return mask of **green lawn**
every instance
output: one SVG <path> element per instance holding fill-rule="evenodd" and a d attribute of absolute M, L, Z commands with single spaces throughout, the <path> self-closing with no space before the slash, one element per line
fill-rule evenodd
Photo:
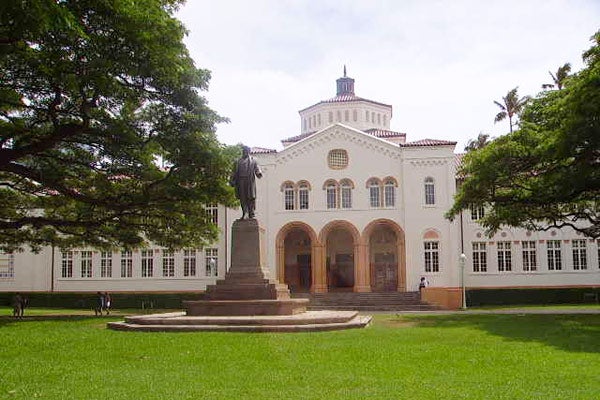
<path fill-rule="evenodd" d="M 383 315 L 376 315 L 373 324 L 367 329 L 320 333 L 267 334 L 213 333 L 137 333 L 106 330 L 105 324 L 120 317 L 67 317 L 60 319 L 14 321 L 7 317 L 0 318 L 2 345 L 0 349 L 0 399 L 368 399 L 588 399 L 600 398 L 600 315 Z"/>

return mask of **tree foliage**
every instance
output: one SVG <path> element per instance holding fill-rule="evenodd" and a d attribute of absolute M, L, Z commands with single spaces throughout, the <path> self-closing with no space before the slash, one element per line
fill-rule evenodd
<path fill-rule="evenodd" d="M 217 231 L 206 215 L 205 206 L 212 203 L 231 204 L 234 198 L 227 184 L 232 155 L 215 138 L 215 124 L 224 120 L 210 109 L 198 91 L 207 89 L 210 72 L 195 67 L 183 42 L 184 26 L 172 16 L 182 1 L 174 0 L 142 0 L 130 1 L 108 0 L 23 0 L 3 2 L 0 8 L 0 245 L 7 250 L 28 244 L 34 248 L 50 243 L 59 246 L 87 245 L 137 247 L 149 241 L 169 247 L 199 246 L 216 238 Z"/>
<path fill-rule="evenodd" d="M 522 111 L 530 97 L 526 96 L 519 98 L 518 93 L 518 87 L 516 87 L 509 91 L 506 96 L 502 97 L 502 102 L 494 101 L 494 102 L 501 110 L 495 117 L 494 123 L 499 122 L 507 118 L 509 119 L 509 124 L 510 132 L 513 132 L 513 127 L 517 124 L 516 117 L 520 115 Z"/>
<path fill-rule="evenodd" d="M 486 146 L 490 143 L 490 136 L 489 134 L 485 134 L 481 132 L 478 136 L 477 139 L 470 139 L 464 149 L 467 153 L 468 152 L 480 149 Z"/>
<path fill-rule="evenodd" d="M 521 129 L 496 139 L 483 149 L 465 155 L 460 173 L 465 178 L 456 195 L 454 205 L 446 216 L 451 218 L 472 204 L 486 206 L 486 216 L 479 221 L 491 233 L 506 225 L 536 230 L 568 226 L 593 238 L 600 238 L 600 31 L 593 36 L 594 45 L 584 54 L 585 68 L 571 77 L 563 90 L 543 92 L 528 104 L 521 117 Z"/>
<path fill-rule="evenodd" d="M 543 84 L 542 87 L 544 89 L 551 89 L 555 88 L 561 90 L 564 86 L 569 75 L 571 71 L 571 67 L 570 63 L 565 63 L 563 66 L 559 67 L 556 73 L 549 71 L 551 77 L 553 82 L 551 83 Z"/>

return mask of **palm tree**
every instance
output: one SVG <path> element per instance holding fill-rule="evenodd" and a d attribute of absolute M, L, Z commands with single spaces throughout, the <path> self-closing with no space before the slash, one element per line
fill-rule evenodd
<path fill-rule="evenodd" d="M 493 102 L 503 110 L 497 114 L 494 121 L 495 123 L 503 120 L 508 116 L 510 127 L 510 131 L 512 134 L 513 128 L 517 123 L 516 120 L 513 124 L 513 117 L 518 116 L 521 112 L 529 99 L 529 96 L 525 96 L 521 98 L 518 97 L 518 86 L 509 91 L 506 96 L 502 97 L 502 103 L 495 101 Z"/>
<path fill-rule="evenodd" d="M 552 78 L 553 83 L 543 84 L 542 87 L 544 89 L 551 89 L 555 87 L 560 91 L 564 86 L 566 78 L 568 77 L 571 71 L 571 67 L 570 63 L 566 63 L 558 69 L 555 75 L 550 70 L 549 73 Z"/>
<path fill-rule="evenodd" d="M 480 149 L 484 147 L 488 144 L 490 143 L 490 135 L 480 132 L 477 138 L 478 139 L 470 139 L 467 144 L 464 150 L 468 152 Z"/>

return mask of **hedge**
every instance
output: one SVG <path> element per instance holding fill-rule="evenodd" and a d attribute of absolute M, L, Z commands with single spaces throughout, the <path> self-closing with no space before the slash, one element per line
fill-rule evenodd
<path fill-rule="evenodd" d="M 162 309 L 182 309 L 182 300 L 198 300 L 203 297 L 203 293 L 199 292 L 155 293 L 134 292 L 122 293 L 111 293 L 111 308 L 118 309 L 130 308 L 139 309 L 151 308 Z M 97 302 L 97 292 L 21 292 L 21 294 L 29 299 L 29 307 L 36 307 L 59 308 L 80 309 L 93 309 Z M 8 306 L 12 304 L 12 300 L 15 294 L 14 292 L 2 292 L 0 295 L 0 305 Z"/>
<path fill-rule="evenodd" d="M 507 305 L 533 305 L 556 304 L 569 304 L 598 303 L 600 298 L 600 287 L 593 287 L 591 288 L 548 288 L 480 289 L 468 289 L 466 295 L 468 306 Z"/>

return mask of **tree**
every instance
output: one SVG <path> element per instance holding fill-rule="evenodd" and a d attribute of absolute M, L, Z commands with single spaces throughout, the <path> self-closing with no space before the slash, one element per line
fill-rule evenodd
<path fill-rule="evenodd" d="M 542 86 L 543 89 L 551 89 L 555 87 L 559 90 L 563 88 L 568 77 L 571 71 L 571 67 L 570 63 L 566 63 L 558 69 L 555 75 L 550 70 L 549 73 L 554 83 L 544 84 Z"/>
<path fill-rule="evenodd" d="M 570 78 L 569 83 L 563 90 L 543 92 L 525 108 L 519 130 L 497 139 L 480 151 L 467 153 L 464 157 L 460 175 L 465 177 L 457 192 L 453 206 L 446 215 L 450 219 L 472 204 L 486 206 L 486 216 L 479 221 L 491 234 L 504 225 L 535 230 L 569 227 L 592 238 L 600 238 L 600 31 L 593 36 L 594 44 L 584 55 L 585 68 Z"/>
<path fill-rule="evenodd" d="M 232 191 L 227 184 L 232 158 L 232 153 L 218 142 L 215 135 L 215 124 L 224 120 L 208 107 L 198 91 L 207 89 L 210 72 L 195 67 L 182 40 L 186 29 L 173 16 L 181 0 L 110 1 L 106 0 L 24 0 L 2 2 L 0 16 L 0 247 L 10 250 L 28 244 L 34 249 L 47 244 L 61 246 L 138 247 L 149 241 L 173 248 L 202 245 L 216 238 L 218 231 L 206 215 L 205 206 L 216 203 L 230 205 L 234 200 Z"/>
<path fill-rule="evenodd" d="M 478 139 L 470 139 L 467 144 L 467 146 L 463 149 L 467 152 L 468 152 L 480 149 L 484 147 L 490 143 L 490 135 L 480 132 L 477 138 Z"/>
<path fill-rule="evenodd" d="M 519 116 L 530 97 L 526 96 L 519 98 L 518 95 L 518 87 L 516 87 L 509 91 L 506 96 L 502 97 L 502 103 L 495 101 L 494 102 L 502 111 L 497 114 L 494 121 L 496 123 L 502 121 L 508 117 L 509 121 L 510 132 L 513 132 L 513 127 L 517 124 L 516 121 L 513 124 L 513 117 Z"/>

